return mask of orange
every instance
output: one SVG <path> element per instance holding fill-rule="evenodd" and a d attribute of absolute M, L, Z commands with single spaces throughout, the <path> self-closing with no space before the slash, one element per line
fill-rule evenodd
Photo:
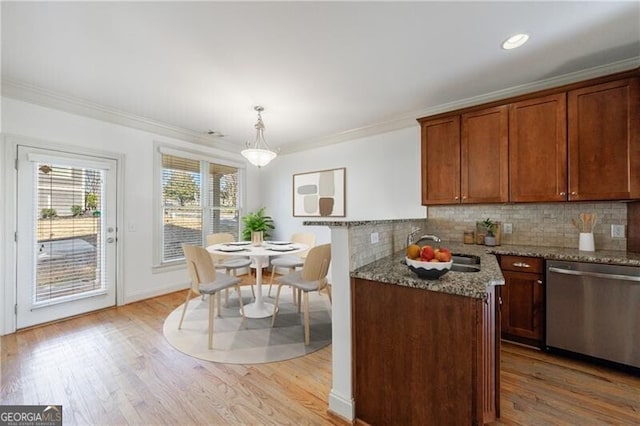
<path fill-rule="evenodd" d="M 416 259 L 420 257 L 420 250 L 421 250 L 420 246 L 416 245 L 417 244 L 412 244 L 407 247 L 406 252 L 406 256 L 411 259 Z"/>

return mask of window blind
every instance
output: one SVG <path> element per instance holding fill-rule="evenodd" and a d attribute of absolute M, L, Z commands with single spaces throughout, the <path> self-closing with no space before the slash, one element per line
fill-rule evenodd
<path fill-rule="evenodd" d="M 162 192 L 162 263 L 181 259 L 184 257 L 181 245 L 185 243 L 197 245 L 202 245 L 206 235 L 211 233 L 226 232 L 233 234 L 237 238 L 239 234 L 239 171 L 237 167 L 210 162 L 206 159 L 197 160 L 191 155 L 183 157 L 163 152 L 161 156 L 162 166 L 161 170 Z"/>
<path fill-rule="evenodd" d="M 162 159 L 162 195 L 163 217 L 163 228 L 162 261 L 168 261 L 180 259 L 184 257 L 181 244 L 186 243 L 196 245 L 202 245 L 202 209 L 200 201 L 201 187 L 200 161 L 163 154 Z"/>
<path fill-rule="evenodd" d="M 91 292 L 104 291 L 105 281 L 103 276 L 104 254 L 101 249 L 102 225 L 100 214 L 103 201 L 103 171 L 38 162 L 33 164 L 36 176 L 37 188 L 35 192 L 36 242 L 35 250 L 36 258 L 34 305 L 45 304 L 61 298 L 71 298 Z"/>
<path fill-rule="evenodd" d="M 209 164 L 208 175 L 210 221 L 209 228 L 211 233 L 230 233 L 235 236 L 239 235 L 238 183 L 239 185 L 238 169 L 233 167 L 216 164 Z"/>

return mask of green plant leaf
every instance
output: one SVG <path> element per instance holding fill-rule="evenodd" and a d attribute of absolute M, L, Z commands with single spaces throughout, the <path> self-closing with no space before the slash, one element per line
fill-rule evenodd
<path fill-rule="evenodd" d="M 256 211 L 249 213 L 242 218 L 242 220 L 244 227 L 242 231 L 242 236 L 243 240 L 251 240 L 251 232 L 262 231 L 265 238 L 268 238 L 271 234 L 271 230 L 275 229 L 273 219 L 265 214 L 266 207 L 262 207 Z"/>

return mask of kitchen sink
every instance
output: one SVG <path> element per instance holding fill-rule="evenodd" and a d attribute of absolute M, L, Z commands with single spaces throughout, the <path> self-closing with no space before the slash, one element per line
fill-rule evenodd
<path fill-rule="evenodd" d="M 479 272 L 481 268 L 480 263 L 480 256 L 461 254 L 453 254 L 452 257 L 453 264 L 450 270 L 457 272 Z"/>

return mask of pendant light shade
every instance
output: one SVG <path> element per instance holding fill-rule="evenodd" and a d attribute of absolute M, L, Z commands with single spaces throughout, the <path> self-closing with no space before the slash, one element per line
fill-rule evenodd
<path fill-rule="evenodd" d="M 266 141 L 263 134 L 265 126 L 264 125 L 261 116 L 261 112 L 265 109 L 260 106 L 255 106 L 254 109 L 258 114 L 258 120 L 255 125 L 256 131 L 256 137 L 253 146 L 248 141 L 246 144 L 246 149 L 242 150 L 241 153 L 250 163 L 260 168 L 261 167 L 266 165 L 270 162 L 277 156 L 277 151 L 271 150 Z"/>

